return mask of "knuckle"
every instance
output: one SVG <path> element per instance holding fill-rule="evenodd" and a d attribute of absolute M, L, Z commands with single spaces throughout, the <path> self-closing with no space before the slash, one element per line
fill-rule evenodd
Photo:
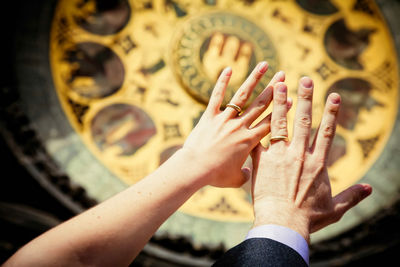
<path fill-rule="evenodd" d="M 219 85 L 217 85 L 213 92 L 212 97 L 217 98 L 219 98 L 223 96 L 223 92 L 222 88 L 223 90 L 222 86 L 223 87 L 220 83 Z"/>
<path fill-rule="evenodd" d="M 286 130 L 287 126 L 287 119 L 285 118 L 280 118 L 282 119 L 277 119 L 273 121 L 273 126 L 278 129 L 281 130 Z"/>
<path fill-rule="evenodd" d="M 298 95 L 298 99 L 310 101 L 312 100 L 312 93 L 308 92 L 305 92 L 301 91 Z"/>
<path fill-rule="evenodd" d="M 331 115 L 336 115 L 338 113 L 339 109 L 339 105 L 330 105 L 328 108 L 328 113 L 333 114 Z"/>
<path fill-rule="evenodd" d="M 287 100 L 285 96 L 274 95 L 274 103 L 280 105 L 286 105 Z"/>
<path fill-rule="evenodd" d="M 310 116 L 301 116 L 297 121 L 298 126 L 305 128 L 310 128 L 312 123 L 311 118 Z"/>
<path fill-rule="evenodd" d="M 238 105 L 240 106 L 244 103 L 246 103 L 247 97 L 245 94 L 241 94 L 238 98 L 238 103 L 239 103 Z"/>
<path fill-rule="evenodd" d="M 220 89 L 225 87 L 226 85 L 229 81 L 230 77 L 226 75 L 227 76 L 222 77 L 220 84 L 219 82 Z"/>
<path fill-rule="evenodd" d="M 256 106 L 260 107 L 264 107 L 266 104 L 267 106 L 268 100 L 267 98 L 261 98 L 257 101 Z"/>
<path fill-rule="evenodd" d="M 323 136 L 325 138 L 333 138 L 333 137 L 335 134 L 335 127 L 331 125 L 325 125 L 322 130 Z"/>
<path fill-rule="evenodd" d="M 245 103 L 247 101 L 248 95 L 246 91 L 245 90 L 241 91 L 238 95 L 238 102 L 243 103 Z"/>
<path fill-rule="evenodd" d="M 255 82 L 260 79 L 262 78 L 260 77 L 262 77 L 264 73 L 260 72 L 261 71 L 256 71 L 256 73 L 254 75 L 254 81 L 252 82 Z"/>
<path fill-rule="evenodd" d="M 246 95 L 242 95 L 238 97 L 238 105 L 240 106 L 244 105 L 244 102 L 245 104 L 247 99 Z"/>

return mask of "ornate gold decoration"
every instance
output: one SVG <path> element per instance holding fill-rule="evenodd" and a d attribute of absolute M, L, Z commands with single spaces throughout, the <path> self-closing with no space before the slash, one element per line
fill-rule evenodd
<path fill-rule="evenodd" d="M 277 70 L 278 64 L 277 54 L 272 42 L 266 33 L 254 23 L 244 17 L 228 12 L 212 12 L 208 11 L 189 20 L 186 24 L 176 35 L 176 45 L 172 53 L 174 70 L 177 78 L 188 92 L 197 100 L 205 104 L 207 104 L 216 80 L 223 69 L 227 66 L 232 67 L 234 74 L 231 79 L 225 98 L 225 105 L 232 97 L 236 90 L 258 62 L 265 60 L 269 63 L 269 71 L 263 81 L 270 79 Z M 265 88 L 266 84 L 262 82 L 257 85 L 254 96 L 261 92 Z"/>
<path fill-rule="evenodd" d="M 290 96 L 295 99 L 298 80 L 302 75 L 309 75 L 315 82 L 313 129 L 318 128 L 327 94 L 335 90 L 343 96 L 337 133 L 329 162 L 334 194 L 361 179 L 379 156 L 391 133 L 398 107 L 398 68 L 392 38 L 376 5 L 371 1 L 326 1 L 318 6 L 319 1 L 298 0 L 294 1 L 173 0 L 111 1 L 117 3 L 108 7 L 99 5 L 95 0 L 60 0 L 56 10 L 51 31 L 50 53 L 52 74 L 61 105 L 72 126 L 90 151 L 115 175 L 115 179 L 129 185 L 135 183 L 154 170 L 181 146 L 206 106 L 211 90 L 221 70 L 228 65 L 234 69 L 232 79 L 225 101 L 225 105 L 258 61 L 267 60 L 270 66 L 268 73 L 257 88 L 257 92 L 263 89 L 274 72 L 283 69 L 286 73 Z M 247 192 L 242 189 L 220 189 L 207 187 L 193 196 L 179 211 L 201 219 L 237 223 L 252 221 L 252 207 Z M 85 177 L 71 177 L 78 183 L 85 184 Z M 289 112 L 289 121 L 293 120 L 294 112 Z"/>

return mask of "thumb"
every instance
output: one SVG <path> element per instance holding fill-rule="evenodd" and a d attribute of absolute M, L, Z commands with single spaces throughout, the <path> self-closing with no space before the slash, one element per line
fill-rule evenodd
<path fill-rule="evenodd" d="M 241 170 L 244 182 L 244 183 L 250 180 L 252 174 L 252 170 L 248 167 L 243 167 Z"/>
<path fill-rule="evenodd" d="M 356 184 L 346 189 L 337 195 L 333 198 L 335 217 L 335 218 L 340 219 L 343 215 L 343 214 L 356 205 L 372 193 L 372 187 L 368 184 Z"/>

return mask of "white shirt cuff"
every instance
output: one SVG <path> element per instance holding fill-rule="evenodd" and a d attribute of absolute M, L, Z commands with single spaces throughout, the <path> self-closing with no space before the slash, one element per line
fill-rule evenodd
<path fill-rule="evenodd" d="M 269 225 L 264 225 L 256 227 L 250 230 L 247 235 L 245 239 L 256 238 L 268 238 L 276 241 L 286 245 L 290 247 L 300 254 L 307 264 L 309 265 L 309 249 L 307 241 L 300 234 L 293 230 L 284 226 L 268 224 Z"/>

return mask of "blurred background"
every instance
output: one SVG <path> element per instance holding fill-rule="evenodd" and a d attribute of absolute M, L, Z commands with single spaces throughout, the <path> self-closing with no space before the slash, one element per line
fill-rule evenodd
<path fill-rule="evenodd" d="M 0 83 L 0 149 L 2 172 L 0 184 L 0 261 L 3 262 L 19 248 L 45 231 L 117 193 L 146 176 L 178 150 L 206 107 L 214 82 L 224 67 L 231 66 L 234 72 L 225 100 L 225 104 L 258 61 L 267 60 L 270 70 L 255 90 L 253 97 L 262 90 L 276 71 L 285 70 L 290 97 L 296 99 L 297 80 L 306 74 L 315 81 L 313 128 L 317 129 L 326 97 L 331 91 L 339 92 L 343 96 L 337 133 L 328 162 L 334 195 L 355 182 L 369 182 L 374 188 L 373 195 L 346 215 L 340 222 L 312 236 L 311 266 L 366 266 L 379 264 L 392 265 L 400 248 L 400 201 L 399 96 L 400 0 L 199 0 L 195 1 L 165 0 L 59 0 L 17 1 L 2 2 L 2 72 Z M 240 189 L 219 189 L 207 187 L 197 193 L 161 227 L 131 266 L 209 266 L 228 249 L 241 241 L 249 228 L 252 220 L 251 199 L 245 186 Z"/>

